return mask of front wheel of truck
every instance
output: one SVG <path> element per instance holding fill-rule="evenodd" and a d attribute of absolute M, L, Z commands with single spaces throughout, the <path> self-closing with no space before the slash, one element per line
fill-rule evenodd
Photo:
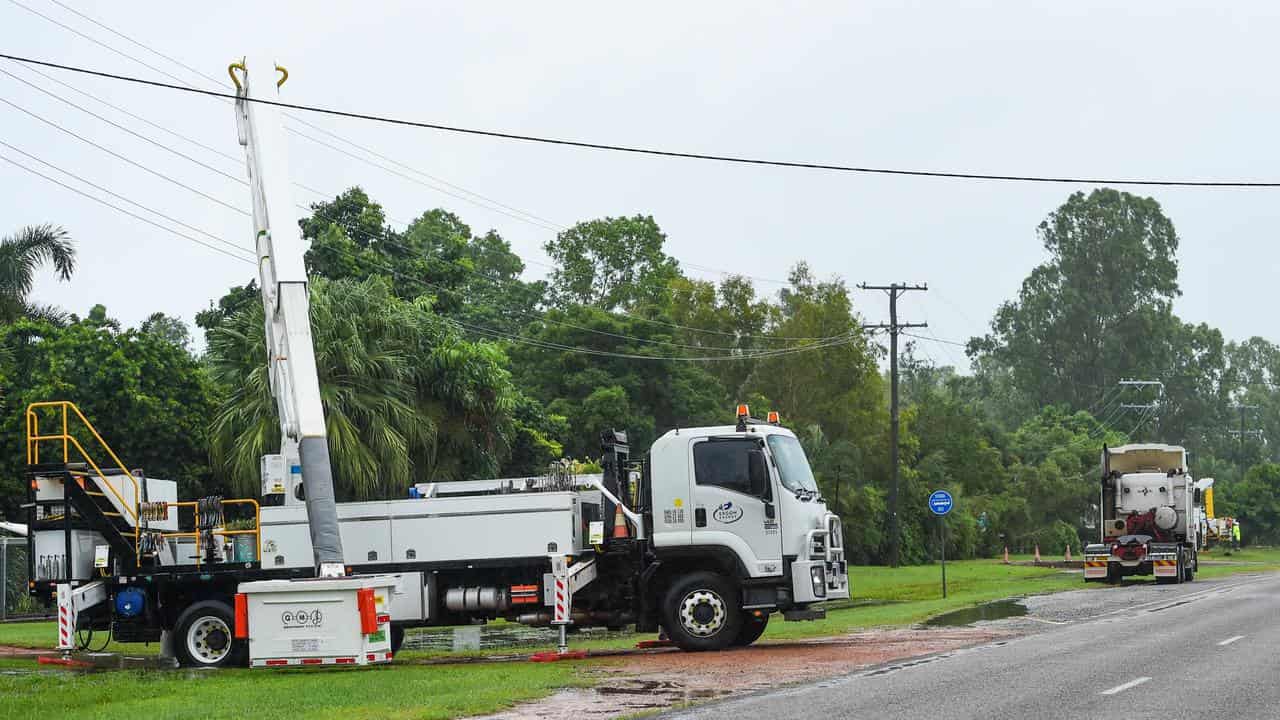
<path fill-rule="evenodd" d="M 671 640 L 680 648 L 687 651 L 719 650 L 730 646 L 739 636 L 743 621 L 743 613 L 739 605 L 739 593 L 733 582 L 721 575 L 709 572 L 696 572 L 676 579 L 664 595 L 663 606 L 664 625 Z"/>

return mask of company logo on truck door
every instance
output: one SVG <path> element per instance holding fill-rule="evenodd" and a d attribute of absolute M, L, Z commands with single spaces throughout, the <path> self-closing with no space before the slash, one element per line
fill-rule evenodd
<path fill-rule="evenodd" d="M 285 628 L 299 628 L 320 627 L 323 622 L 323 615 L 320 609 L 309 611 L 303 609 L 299 609 L 295 611 L 285 610 L 281 616 L 282 623 Z"/>
<path fill-rule="evenodd" d="M 719 522 L 728 524 L 735 522 L 743 516 L 743 510 L 731 501 L 724 503 L 716 508 L 712 514 L 713 518 Z"/>

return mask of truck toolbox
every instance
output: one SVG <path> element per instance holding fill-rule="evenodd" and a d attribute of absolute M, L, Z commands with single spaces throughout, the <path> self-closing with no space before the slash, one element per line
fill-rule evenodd
<path fill-rule="evenodd" d="M 390 607 L 397 580 L 390 576 L 354 576 L 342 578 L 287 580 L 267 580 L 241 583 L 238 588 L 244 602 L 237 599 L 237 634 L 248 634 L 250 667 L 267 667 L 291 665 L 363 665 L 389 662 L 392 657 L 391 644 Z"/>

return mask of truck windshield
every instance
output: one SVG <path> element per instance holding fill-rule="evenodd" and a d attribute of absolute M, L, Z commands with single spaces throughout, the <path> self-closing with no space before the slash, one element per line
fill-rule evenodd
<path fill-rule="evenodd" d="M 777 434 L 768 435 L 767 441 L 779 473 L 783 486 L 794 492 L 817 493 L 817 485 L 803 449 L 798 440 L 793 437 Z"/>

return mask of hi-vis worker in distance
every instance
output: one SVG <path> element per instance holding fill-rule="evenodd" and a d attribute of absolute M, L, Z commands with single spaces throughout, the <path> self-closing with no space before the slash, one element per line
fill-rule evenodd
<path fill-rule="evenodd" d="M 1232 543 L 1233 549 L 1239 549 L 1241 544 L 1241 525 L 1238 519 L 1233 523 L 1232 530 Z"/>

